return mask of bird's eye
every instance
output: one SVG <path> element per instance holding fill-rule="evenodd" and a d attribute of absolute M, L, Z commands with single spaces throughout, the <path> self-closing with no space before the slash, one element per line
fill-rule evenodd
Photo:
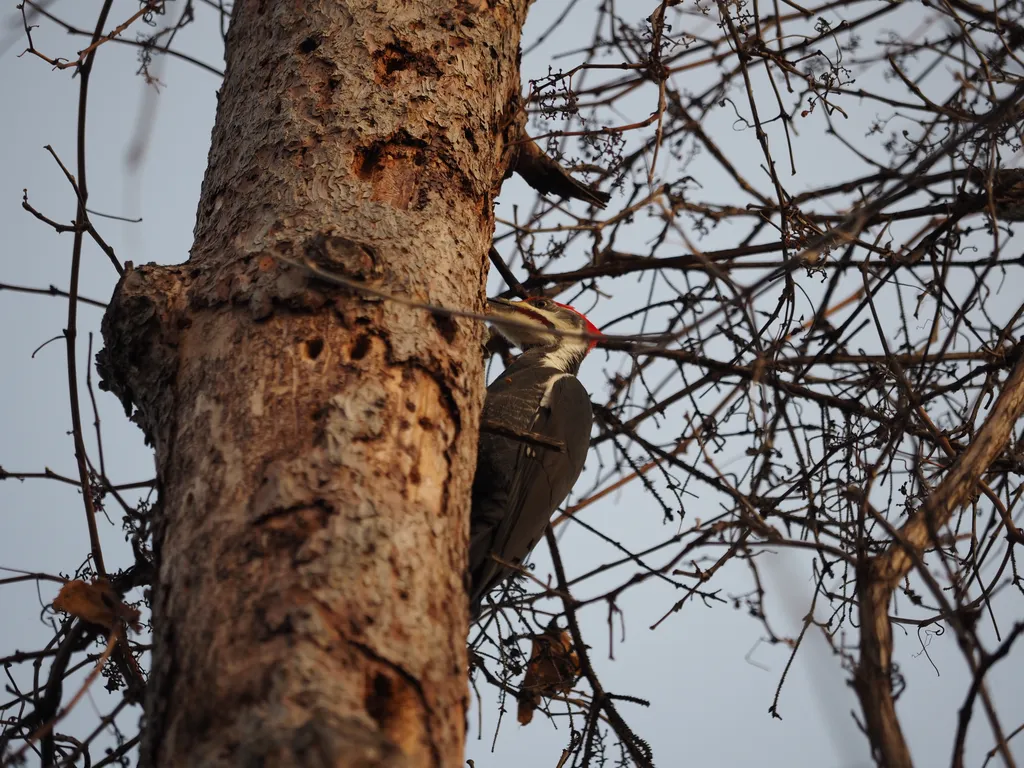
<path fill-rule="evenodd" d="M 538 299 L 533 302 L 535 307 L 546 310 L 551 308 L 551 302 L 546 299 Z"/>

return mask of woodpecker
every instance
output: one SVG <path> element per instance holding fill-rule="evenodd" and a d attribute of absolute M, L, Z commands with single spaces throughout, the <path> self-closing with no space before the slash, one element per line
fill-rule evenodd
<path fill-rule="evenodd" d="M 572 307 L 544 298 L 521 300 L 488 299 L 488 312 L 497 318 L 517 321 L 517 325 L 494 324 L 498 331 L 523 353 L 488 387 L 482 419 L 518 433 L 532 432 L 562 443 L 564 450 L 544 447 L 534 442 L 485 431 L 480 436 L 477 467 L 473 485 L 469 555 L 470 613 L 476 619 L 484 596 L 508 577 L 512 569 L 495 559 L 512 564 L 521 564 L 543 535 L 550 517 L 568 494 L 581 472 L 588 452 L 593 418 L 589 395 L 576 376 L 586 355 L 596 345 L 596 339 L 554 334 L 551 330 L 600 336 L 599 330 L 583 315 Z"/>

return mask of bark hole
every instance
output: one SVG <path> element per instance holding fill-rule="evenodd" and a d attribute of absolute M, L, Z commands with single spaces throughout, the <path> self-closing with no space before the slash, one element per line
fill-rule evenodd
<path fill-rule="evenodd" d="M 432 56 L 413 52 L 407 44 L 397 42 L 388 44 L 382 49 L 377 51 L 373 54 L 376 78 L 379 82 L 385 85 L 392 85 L 396 82 L 395 73 L 407 70 L 414 70 L 419 76 L 436 78 L 440 76 L 440 70 Z"/>
<path fill-rule="evenodd" d="M 388 718 L 392 693 L 391 681 L 385 674 L 377 673 L 374 677 L 364 702 L 367 712 L 379 726 L 383 727 Z"/>
<path fill-rule="evenodd" d="M 376 141 L 367 146 L 356 148 L 353 169 L 356 176 L 372 185 L 371 200 L 388 204 L 401 210 L 407 210 L 419 198 L 422 203 L 422 187 L 430 185 L 430 178 L 424 178 L 424 174 L 430 174 L 427 142 L 401 130 L 385 141 Z M 447 172 L 461 173 L 460 168 L 448 168 Z"/>
<path fill-rule="evenodd" d="M 380 164 L 383 147 L 383 143 L 375 142 L 367 147 L 360 148 L 357 152 L 359 159 L 356 171 L 357 176 L 364 181 L 371 179 L 374 172 Z"/>
<path fill-rule="evenodd" d="M 447 343 L 450 344 L 454 342 L 458 328 L 457 324 L 452 317 L 433 314 L 432 318 L 435 326 Z"/>
<path fill-rule="evenodd" d="M 351 360 L 356 361 L 363 359 L 369 351 L 371 345 L 370 336 L 365 334 L 358 337 L 355 342 L 351 351 Z"/>
<path fill-rule="evenodd" d="M 321 45 L 320 40 L 314 37 L 307 37 L 298 46 L 300 52 L 304 54 L 309 54 L 316 50 Z"/>
<path fill-rule="evenodd" d="M 316 360 L 322 352 L 324 346 L 324 342 L 322 338 L 315 338 L 305 342 L 304 347 L 307 359 L 312 360 Z"/>
<path fill-rule="evenodd" d="M 379 60 L 383 64 L 385 72 L 389 74 L 406 69 L 412 64 L 413 58 L 412 54 L 401 45 L 393 44 L 388 44 L 380 56 Z"/>

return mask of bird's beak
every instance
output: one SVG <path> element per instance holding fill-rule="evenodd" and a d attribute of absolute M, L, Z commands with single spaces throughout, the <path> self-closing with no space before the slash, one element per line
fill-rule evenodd
<path fill-rule="evenodd" d="M 499 314 L 509 309 L 515 307 L 516 303 L 507 299 L 501 298 L 487 298 L 487 304 L 489 313 L 493 312 Z"/>
<path fill-rule="evenodd" d="M 539 312 L 523 301 L 513 301 L 501 298 L 488 298 L 487 303 L 487 314 L 500 321 L 501 319 L 516 321 L 512 323 L 495 322 L 494 327 L 512 344 L 522 349 L 535 344 L 546 343 L 550 340 L 550 336 L 544 332 L 553 327 L 552 323 Z"/>
<path fill-rule="evenodd" d="M 543 313 L 535 309 L 528 303 L 524 301 L 513 301 L 501 298 L 488 298 L 487 303 L 488 314 L 501 318 L 515 319 L 521 322 L 528 322 L 545 327 L 551 327 L 551 322 L 545 317 Z"/>

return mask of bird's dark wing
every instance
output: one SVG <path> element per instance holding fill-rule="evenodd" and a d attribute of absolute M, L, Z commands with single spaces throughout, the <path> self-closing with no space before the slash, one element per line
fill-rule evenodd
<path fill-rule="evenodd" d="M 490 556 L 497 531 L 507 514 L 509 492 L 512 486 L 522 441 L 482 429 L 479 438 L 478 461 L 474 478 L 469 553 L 469 574 L 474 587 L 471 592 L 477 595 L 486 564 L 494 562 Z M 506 371 L 489 386 L 481 419 L 495 422 L 516 430 L 529 430 L 536 416 L 551 371 L 534 367 L 517 371 Z"/>
<path fill-rule="evenodd" d="M 505 513 L 490 540 L 485 559 L 474 582 L 471 604 L 476 606 L 485 594 L 508 575 L 509 570 L 490 557 L 491 552 L 506 562 L 521 563 L 541 538 L 551 516 L 568 494 L 581 473 L 589 448 L 592 414 L 589 396 L 583 385 L 572 375 L 565 373 L 554 382 L 529 429 L 563 442 L 566 450 L 562 452 L 522 441 L 518 448 L 515 468 L 509 488 Z M 488 542 L 477 542 L 478 549 Z"/>

